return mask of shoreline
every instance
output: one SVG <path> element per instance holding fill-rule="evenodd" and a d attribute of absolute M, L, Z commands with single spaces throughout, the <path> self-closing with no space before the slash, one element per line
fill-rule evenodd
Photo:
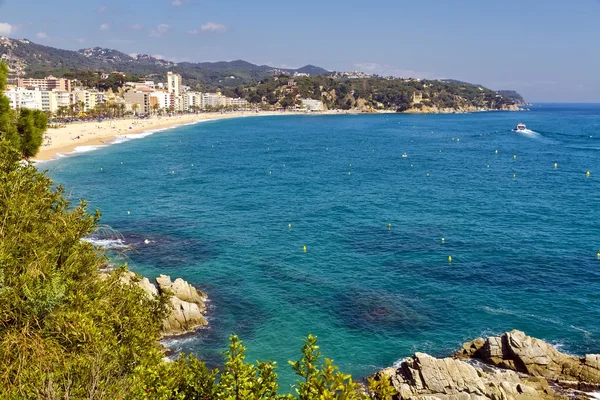
<path fill-rule="evenodd" d="M 169 117 L 152 117 L 148 119 L 138 119 L 130 118 L 98 122 L 94 121 L 75 123 L 59 128 L 49 128 L 44 135 L 44 143 L 32 161 L 37 163 L 55 160 L 73 154 L 82 153 L 102 147 L 133 139 L 142 138 L 156 132 L 163 131 L 197 123 L 233 118 L 257 116 L 288 115 L 296 115 L 289 113 L 281 113 L 267 112 L 261 113 L 241 112 L 223 114 L 219 113 L 211 113 L 180 115 Z"/>

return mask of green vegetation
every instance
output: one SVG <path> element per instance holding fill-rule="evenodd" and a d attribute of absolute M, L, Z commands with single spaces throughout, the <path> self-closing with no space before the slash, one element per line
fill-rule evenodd
<path fill-rule="evenodd" d="M 6 87 L 6 81 L 8 70 L 6 64 L 0 62 L 0 139 L 11 143 L 13 147 L 19 149 L 21 157 L 28 158 L 34 156 L 41 146 L 43 139 L 43 134 L 46 130 L 47 126 L 47 117 L 42 111 L 22 109 L 17 113 L 11 109 L 9 99 L 3 94 Z"/>
<path fill-rule="evenodd" d="M 515 103 L 512 98 L 502 96 L 492 90 L 462 82 L 426 80 L 409 80 L 385 78 L 370 78 L 342 80 L 321 76 L 294 78 L 287 76 L 278 76 L 264 79 L 257 84 L 236 87 L 235 89 L 225 89 L 224 95 L 244 97 L 250 102 L 257 104 L 262 103 L 274 107 L 293 107 L 299 104 L 301 98 L 321 100 L 328 109 L 360 109 L 364 110 L 391 109 L 401 112 L 414 108 L 433 107 L 440 109 L 465 109 L 471 107 L 487 109 L 502 109 Z M 415 95 L 423 98 L 415 102 Z"/>
<path fill-rule="evenodd" d="M 309 336 L 305 342 L 300 359 L 290 365 L 299 377 L 296 393 L 280 394 L 275 364 L 271 362 L 248 363 L 245 359 L 245 349 L 237 336 L 232 336 L 222 369 L 209 370 L 204 363 L 190 355 L 182 355 L 173 362 L 163 361 L 163 352 L 158 343 L 162 321 L 168 311 L 167 298 L 151 298 L 140 287 L 122 282 L 124 266 L 109 271 L 105 268 L 109 262 L 106 256 L 82 239 L 96 229 L 100 215 L 88 213 L 85 200 L 74 206 L 66 199 L 62 186 L 55 187 L 50 179 L 28 161 L 22 162 L 23 151 L 5 134 L 0 140 L 0 292 L 0 399 L 74 399 L 174 400 L 201 399 L 234 400 L 298 399 L 303 400 L 339 399 L 352 400 L 371 398 L 390 400 L 394 392 L 388 381 L 369 381 L 369 389 L 363 389 L 348 375 L 342 374 L 332 362 L 321 357 L 316 338 Z M 29 129 L 28 124 L 36 124 L 35 113 L 25 113 L 15 119 L 3 100 L 0 104 L 0 121 L 5 132 L 18 132 Z"/>

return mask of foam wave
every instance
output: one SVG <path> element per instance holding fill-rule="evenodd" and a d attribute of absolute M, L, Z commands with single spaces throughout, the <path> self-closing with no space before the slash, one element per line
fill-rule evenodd
<path fill-rule="evenodd" d="M 74 149 L 73 153 L 83 153 L 90 152 L 96 150 L 100 148 L 107 147 L 104 145 L 91 145 L 87 146 L 79 146 Z"/>
<path fill-rule="evenodd" d="M 94 246 L 99 247 L 106 249 L 121 249 L 129 247 L 122 239 L 101 239 L 91 237 L 93 238 L 86 238 L 82 239 L 82 240 L 91 244 Z"/>

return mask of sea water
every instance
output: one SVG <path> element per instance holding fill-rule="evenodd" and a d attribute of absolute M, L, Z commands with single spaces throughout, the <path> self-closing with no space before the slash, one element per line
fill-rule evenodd
<path fill-rule="evenodd" d="M 210 298 L 209 327 L 187 337 L 167 341 L 175 349 L 194 353 L 212 365 L 219 365 L 230 334 L 238 334 L 248 348 L 248 360 L 276 360 L 284 388 L 295 379 L 287 361 L 299 359 L 302 340 L 310 333 L 319 337 L 322 352 L 358 379 L 417 351 L 443 356 L 455 351 L 466 340 L 516 329 L 551 342 L 570 353 L 600 352 L 600 155 L 600 105 L 543 105 L 520 113 L 485 113 L 454 115 L 372 115 L 259 117 L 233 119 L 186 126 L 41 165 L 57 182 L 65 185 L 73 200 L 83 198 L 102 212 L 103 227 L 96 240 L 115 240 L 117 258 L 125 258 L 132 270 L 153 278 L 161 273 L 182 278 L 201 288 Z M 526 134 L 510 131 L 520 121 L 532 131 Z M 132 250 L 123 254 L 123 244 Z"/>

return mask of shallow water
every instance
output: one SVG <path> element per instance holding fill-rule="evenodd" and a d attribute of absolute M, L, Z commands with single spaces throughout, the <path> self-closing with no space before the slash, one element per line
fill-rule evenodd
<path fill-rule="evenodd" d="M 319 336 L 322 351 L 353 376 L 360 378 L 419 350 L 445 356 L 473 337 L 517 329 L 558 344 L 563 351 L 577 354 L 600 351 L 600 224 L 600 105 L 540 105 L 525 113 L 488 113 L 457 115 L 294 116 L 224 120 L 183 127 L 45 164 L 53 178 L 66 186 L 75 198 L 84 197 L 103 212 L 102 222 L 117 230 L 135 250 L 127 254 L 131 269 L 152 277 L 162 273 L 186 279 L 208 293 L 211 299 L 210 327 L 194 336 L 169 342 L 173 347 L 195 353 L 212 364 L 219 364 L 229 333 L 237 333 L 249 348 L 249 359 L 276 359 L 285 385 L 294 379 L 286 360 L 298 359 L 302 340 L 309 332 Z M 510 130 L 521 120 L 535 133 L 523 135 Z"/>

